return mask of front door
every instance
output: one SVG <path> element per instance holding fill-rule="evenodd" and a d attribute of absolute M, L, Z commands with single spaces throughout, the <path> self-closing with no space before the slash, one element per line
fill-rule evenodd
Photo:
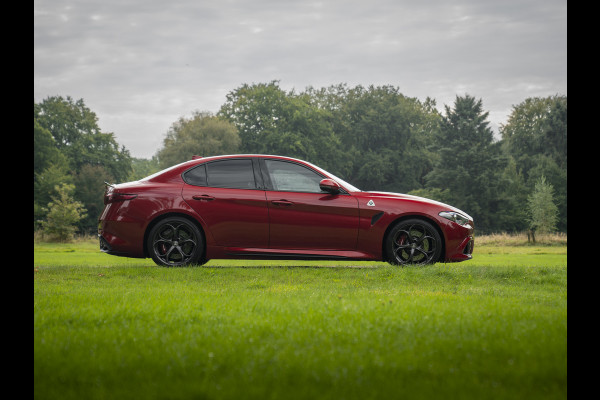
<path fill-rule="evenodd" d="M 271 159 L 265 159 L 261 165 L 266 171 L 267 186 L 266 197 L 269 214 L 270 231 L 269 236 L 269 247 L 276 249 L 356 250 L 359 222 L 358 200 L 348 194 L 329 194 L 320 190 L 319 182 L 325 177 L 306 166 L 293 162 Z"/>

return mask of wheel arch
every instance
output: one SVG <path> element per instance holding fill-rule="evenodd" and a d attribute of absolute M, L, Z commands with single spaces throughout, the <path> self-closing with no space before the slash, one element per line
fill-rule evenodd
<path fill-rule="evenodd" d="M 143 253 L 146 258 L 150 257 L 147 245 L 148 236 L 154 226 L 155 226 L 161 221 L 167 218 L 172 217 L 181 217 L 186 219 L 193 223 L 199 230 L 202 236 L 204 249 L 203 250 L 203 257 L 206 257 L 206 234 L 200 222 L 191 216 L 187 214 L 178 212 L 168 212 L 157 216 L 148 224 L 144 233 L 143 244 Z"/>
<path fill-rule="evenodd" d="M 385 247 L 387 238 L 390 232 L 394 226 L 406 220 L 411 219 L 419 219 L 425 221 L 429 223 L 436 229 L 440 236 L 442 240 L 442 247 L 439 258 L 436 262 L 442 261 L 445 259 L 446 247 L 446 241 L 445 236 L 442 230 L 436 221 L 433 219 L 424 215 L 418 214 L 409 214 L 400 216 L 389 223 L 384 233 L 382 240 L 381 247 L 382 261 L 389 262 L 386 251 Z"/>

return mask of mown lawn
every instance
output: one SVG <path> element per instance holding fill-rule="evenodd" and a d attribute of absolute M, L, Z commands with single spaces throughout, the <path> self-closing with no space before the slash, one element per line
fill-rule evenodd
<path fill-rule="evenodd" d="M 95 241 L 75 244 L 34 244 L 34 393 L 36 399 L 478 399 L 566 399 L 567 386 L 567 246 L 477 246 L 472 261 L 415 268 L 396 268 L 383 263 L 298 261 L 212 261 L 202 267 L 164 268 L 155 266 L 152 261 L 121 258 L 99 253 Z"/>

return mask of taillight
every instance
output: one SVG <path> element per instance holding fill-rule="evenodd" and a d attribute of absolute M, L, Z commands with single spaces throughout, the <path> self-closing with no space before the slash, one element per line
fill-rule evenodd
<path fill-rule="evenodd" d="M 129 200 L 133 199 L 137 197 L 137 194 L 117 193 L 113 192 L 109 194 L 104 196 L 104 204 L 107 204 L 115 202 Z"/>

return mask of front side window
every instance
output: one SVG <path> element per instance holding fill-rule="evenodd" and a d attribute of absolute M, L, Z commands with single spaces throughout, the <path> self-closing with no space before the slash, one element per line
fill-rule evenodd
<path fill-rule="evenodd" d="M 323 193 L 320 188 L 319 183 L 324 177 L 307 168 L 297 164 L 289 162 L 274 160 L 265 160 L 266 165 L 273 188 L 273 190 L 278 191 L 304 192 L 315 193 Z"/>
<path fill-rule="evenodd" d="M 256 189 L 252 160 L 248 159 L 233 159 L 206 163 L 207 185 L 211 187 L 241 189 Z"/>

